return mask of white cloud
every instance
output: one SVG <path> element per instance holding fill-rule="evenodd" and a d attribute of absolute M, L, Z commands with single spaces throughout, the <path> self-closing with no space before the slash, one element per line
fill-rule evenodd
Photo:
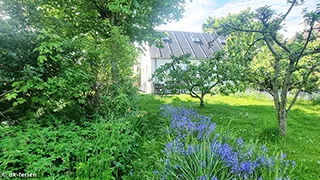
<path fill-rule="evenodd" d="M 267 5 L 271 6 L 278 13 L 285 13 L 289 7 L 286 0 L 233 0 L 225 4 L 221 7 L 217 9 L 217 3 L 213 0 L 193 0 L 193 2 L 188 2 L 186 5 L 186 10 L 184 16 L 181 20 L 177 22 L 173 22 L 166 25 L 160 26 L 156 29 L 169 30 L 188 31 L 192 31 L 201 32 L 202 28 L 202 25 L 209 16 L 216 17 L 223 17 L 231 13 L 238 13 L 243 10 L 249 7 L 253 9 Z M 301 11 L 302 13 L 303 8 L 308 8 L 308 10 L 314 10 L 316 7 L 317 0 L 305 0 L 305 3 L 302 5 L 294 8 L 288 16 L 285 23 L 285 29 L 282 31 L 285 37 L 291 37 L 298 31 L 302 30 L 304 26 Z"/>
<path fill-rule="evenodd" d="M 186 31 L 201 32 L 202 26 L 208 16 L 213 13 L 216 8 L 216 4 L 215 1 L 211 0 L 195 0 L 191 1 L 187 0 L 185 7 L 185 14 L 184 12 L 183 17 L 180 21 L 176 22 L 173 22 L 166 25 L 164 25 L 157 27 L 157 29 L 164 30 L 171 30 Z"/>

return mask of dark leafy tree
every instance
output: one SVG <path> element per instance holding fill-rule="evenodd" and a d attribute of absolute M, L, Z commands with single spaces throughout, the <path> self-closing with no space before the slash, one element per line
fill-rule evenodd
<path fill-rule="evenodd" d="M 46 0 L 35 1 L 31 0 L 22 1 L 18 0 L 2 0 L 0 4 L 0 44 L 0 66 L 5 67 L 0 69 L 1 81 L 0 93 L 1 105 L 1 119 L 14 119 L 23 118 L 26 114 L 31 115 L 27 111 L 37 117 L 47 114 L 61 113 L 76 118 L 83 113 L 91 117 L 94 113 L 99 112 L 107 107 L 114 107 L 114 113 L 121 109 L 121 114 L 131 106 L 130 98 L 135 92 L 130 79 L 132 72 L 131 66 L 137 57 L 132 41 L 154 41 L 159 34 L 153 28 L 158 25 L 180 18 L 183 11 L 184 0 L 147 1 L 137 0 L 105 1 L 101 0 L 87 1 L 79 1 L 75 0 L 67 1 L 60 0 L 56 1 Z M 68 113 L 62 112 L 68 109 Z"/>

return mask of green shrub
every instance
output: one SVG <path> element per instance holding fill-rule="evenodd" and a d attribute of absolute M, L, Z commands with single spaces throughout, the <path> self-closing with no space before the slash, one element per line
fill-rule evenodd
<path fill-rule="evenodd" d="M 131 78 L 133 74 L 132 67 L 136 58 L 136 48 L 131 44 L 128 36 L 126 36 L 121 28 L 117 27 L 110 28 L 110 33 L 107 39 L 103 39 L 98 35 L 88 34 L 84 34 L 73 36 L 63 36 L 53 30 L 38 30 L 35 32 L 31 31 L 29 27 L 21 28 L 19 23 L 10 18 L 8 22 L 0 19 L 1 32 L 0 33 L 0 38 L 5 44 L 0 43 L 0 122 L 2 119 L 13 122 L 19 122 L 29 118 L 39 118 L 39 117 L 52 114 L 69 118 L 93 117 L 94 114 L 109 115 L 110 113 L 122 115 L 126 113 L 128 109 L 133 110 L 135 106 L 132 102 L 136 91 L 133 87 Z M 2 24 L 4 27 L 2 31 Z M 27 44 L 27 46 L 20 45 Z"/>
<path fill-rule="evenodd" d="M 15 126 L 9 126 L 3 123 L 0 127 L 0 171 L 6 173 L 17 172 L 36 173 L 38 177 L 44 177 L 50 179 L 73 179 L 77 178 L 82 179 L 118 179 L 122 176 L 129 174 L 131 168 L 131 162 L 135 155 L 135 151 L 138 134 L 135 130 L 133 122 L 138 122 L 142 119 L 135 114 L 137 113 L 132 113 L 122 118 L 115 118 L 111 117 L 108 119 L 98 118 L 91 122 L 85 119 L 82 121 L 86 121 L 80 126 L 73 122 L 65 123 L 69 120 L 58 119 L 53 123 L 45 125 L 41 125 L 32 120 L 26 121 L 23 125 Z"/>

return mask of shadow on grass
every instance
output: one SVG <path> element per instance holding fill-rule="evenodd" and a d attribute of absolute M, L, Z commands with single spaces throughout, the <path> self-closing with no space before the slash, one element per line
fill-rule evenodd
<path fill-rule="evenodd" d="M 278 128 L 276 127 L 270 127 L 272 128 L 267 128 L 263 130 L 262 131 L 258 137 L 258 139 L 262 142 L 275 142 L 279 140 L 278 132 Z"/>
<path fill-rule="evenodd" d="M 145 117 L 144 121 L 141 125 L 143 130 L 141 135 L 145 137 L 148 140 L 157 139 L 161 139 L 163 136 L 166 127 L 167 122 L 160 116 L 160 108 L 164 103 L 165 105 L 165 101 L 161 99 L 159 99 L 159 96 L 151 95 L 139 95 L 140 99 L 140 104 L 141 110 L 146 111 L 147 113 Z"/>

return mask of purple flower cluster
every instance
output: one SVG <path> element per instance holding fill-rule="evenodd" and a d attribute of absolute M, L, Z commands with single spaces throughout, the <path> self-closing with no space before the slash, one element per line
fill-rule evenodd
<path fill-rule="evenodd" d="M 167 155 L 165 165 L 167 170 L 171 165 L 175 170 L 184 168 L 178 164 L 171 164 L 171 158 L 175 156 L 182 156 L 178 159 L 188 156 L 190 160 L 190 156 L 199 157 L 204 157 L 204 159 L 198 159 L 198 163 L 199 168 L 204 169 L 213 168 L 215 163 L 219 161 L 223 168 L 228 171 L 229 178 L 242 179 L 263 179 L 261 172 L 264 170 L 272 172 L 280 171 L 280 177 L 286 177 L 285 169 L 294 168 L 295 164 L 294 161 L 285 160 L 286 155 L 282 154 L 278 157 L 269 157 L 267 154 L 267 148 L 263 145 L 260 151 L 253 151 L 253 148 L 248 149 L 244 148 L 244 142 L 242 138 L 238 138 L 236 141 L 235 146 L 230 145 L 227 141 L 222 140 L 226 138 L 219 138 L 219 134 L 216 133 L 214 138 L 212 135 L 215 129 L 215 123 L 211 122 L 211 118 L 209 117 L 198 114 L 195 110 L 181 107 L 174 107 L 169 105 L 161 107 L 161 113 L 163 117 L 170 119 L 170 124 L 169 133 L 174 135 L 175 139 L 167 144 L 164 151 Z M 207 174 L 198 176 L 197 179 L 218 179 L 215 175 L 220 173 L 215 172 L 215 174 Z M 191 136 L 197 139 L 197 143 L 190 143 L 187 139 Z M 207 144 L 205 148 L 201 148 L 202 142 L 209 142 L 209 147 Z M 199 156 L 199 153 L 207 154 L 207 156 Z M 214 158 L 214 160 L 208 160 L 208 158 Z M 275 162 L 278 163 L 276 168 Z M 275 169 L 280 167 L 282 169 Z M 208 151 L 206 152 L 200 152 L 202 151 Z M 217 168 L 215 171 L 219 171 Z M 164 175 L 166 177 L 166 171 Z"/>
<path fill-rule="evenodd" d="M 183 138 L 182 139 L 186 137 L 186 135 L 197 135 L 198 139 L 200 140 L 205 139 L 209 139 L 211 135 L 215 129 L 216 125 L 211 121 L 211 117 L 201 115 L 197 113 L 194 109 L 180 108 L 173 108 L 175 107 L 168 105 L 166 105 L 161 107 L 161 112 L 162 116 L 166 118 L 170 118 L 170 132 L 176 134 L 178 138 L 179 139 Z"/>

